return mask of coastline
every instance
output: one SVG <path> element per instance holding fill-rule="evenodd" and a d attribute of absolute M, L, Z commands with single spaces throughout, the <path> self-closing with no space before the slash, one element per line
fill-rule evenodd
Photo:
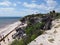
<path fill-rule="evenodd" d="M 22 22 L 18 21 L 16 22 L 15 22 L 11 24 L 7 25 L 3 28 L 0 28 L 0 35 L 2 31 L 3 32 L 10 28 L 11 27 L 13 27 L 13 25 L 17 25 L 18 23 L 18 25 Z"/>
<path fill-rule="evenodd" d="M 1 26 L 0 31 L 6 28 L 7 27 L 8 27 L 17 22 L 19 21 L 14 21 L 16 22 L 13 22 L 9 24 L 4 25 L 4 27 L 2 27 Z"/>
<path fill-rule="evenodd" d="M 0 43 L 2 45 L 7 45 L 14 40 L 12 38 L 12 34 L 16 33 L 17 32 L 12 30 L 14 30 L 17 26 L 18 28 L 18 25 L 22 24 L 20 23 L 22 22 L 18 21 L 14 23 L 9 25 L 2 29 L 0 29 L 1 30 L 0 33 L 0 37 L 2 36 L 6 36 L 7 34 L 11 32 L 11 35 L 10 33 L 5 39 L 6 42 L 9 42 L 5 44 L 2 40 Z M 10 42 L 7 41 L 7 38 L 10 38 Z M 12 32 L 10 31 L 14 31 Z M 0 39 L 1 39 L 2 38 L 0 38 Z"/>

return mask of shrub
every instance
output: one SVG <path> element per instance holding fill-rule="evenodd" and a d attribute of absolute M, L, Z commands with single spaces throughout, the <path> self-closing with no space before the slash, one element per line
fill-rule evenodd
<path fill-rule="evenodd" d="M 31 40 L 34 40 L 36 37 L 36 35 L 32 35 L 31 38 Z"/>
<path fill-rule="evenodd" d="M 23 40 L 22 39 L 20 40 L 15 40 L 9 45 L 25 45 Z"/>
<path fill-rule="evenodd" d="M 43 24 L 44 23 L 37 23 L 34 25 L 29 25 L 25 28 L 25 32 L 27 36 L 27 38 L 22 38 L 22 40 L 16 41 L 18 40 L 13 41 L 11 45 L 26 45 L 36 38 L 36 37 L 40 35 L 45 31 L 40 30 L 40 29 Z"/>

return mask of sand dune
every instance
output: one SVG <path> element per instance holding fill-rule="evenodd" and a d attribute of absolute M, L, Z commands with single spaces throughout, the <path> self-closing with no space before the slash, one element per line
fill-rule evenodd
<path fill-rule="evenodd" d="M 60 19 L 56 19 L 58 20 L 54 20 L 52 23 L 52 29 L 47 31 L 45 31 L 45 33 L 39 36 L 34 40 L 30 43 L 27 45 L 60 45 Z"/>

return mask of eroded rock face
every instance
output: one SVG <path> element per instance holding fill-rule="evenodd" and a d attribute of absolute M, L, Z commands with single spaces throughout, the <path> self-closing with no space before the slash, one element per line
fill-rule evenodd
<path fill-rule="evenodd" d="M 42 22 L 46 23 L 45 24 L 43 27 L 43 30 L 47 30 L 51 29 L 52 21 L 52 19 L 50 15 L 43 17 Z"/>

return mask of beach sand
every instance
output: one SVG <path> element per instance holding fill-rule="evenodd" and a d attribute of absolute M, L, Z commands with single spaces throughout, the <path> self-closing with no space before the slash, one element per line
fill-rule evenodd
<path fill-rule="evenodd" d="M 6 28 L 0 29 L 0 41 L 1 39 L 1 35 L 2 37 L 7 35 L 7 34 L 13 30 L 15 30 L 15 28 L 19 26 L 21 23 L 22 22 L 18 21 L 10 25 L 5 27 Z M 14 39 L 12 37 L 13 34 L 17 32 L 15 31 L 14 31 L 8 35 L 5 39 L 6 40 L 1 41 L 0 44 L 3 45 L 7 45 L 13 41 Z M 4 41 L 5 41 L 5 42 L 4 43 Z"/>

